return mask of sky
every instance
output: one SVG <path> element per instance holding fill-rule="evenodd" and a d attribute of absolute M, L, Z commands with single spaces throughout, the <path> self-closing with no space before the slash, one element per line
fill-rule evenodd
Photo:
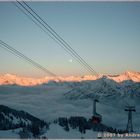
<path fill-rule="evenodd" d="M 127 70 L 140 71 L 140 25 L 140 2 L 27 2 L 27 4 L 33 8 L 64 40 L 68 42 L 73 49 L 92 67 L 96 72 L 106 74 L 116 74 L 121 73 Z M 86 75 L 91 74 L 82 67 L 82 66 L 55 42 L 38 27 L 11 2 L 0 2 L 0 40 L 5 42 L 48 69 L 57 75 L 63 76 L 76 75 Z M 5 50 L 0 46 L 0 74 L 9 73 L 21 75 L 25 76 L 38 77 L 46 76 L 48 75 L 40 70 L 36 69 L 23 60 L 18 58 Z"/>

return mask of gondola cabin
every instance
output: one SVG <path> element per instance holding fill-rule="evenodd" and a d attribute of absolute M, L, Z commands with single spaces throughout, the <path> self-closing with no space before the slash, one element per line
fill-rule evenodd
<path fill-rule="evenodd" d="M 92 116 L 92 122 L 95 123 L 101 123 L 102 119 L 102 116 L 98 114 L 99 115 L 96 115 Z"/>
<path fill-rule="evenodd" d="M 92 123 L 101 123 L 102 119 L 102 116 L 96 112 L 96 102 L 99 102 L 96 98 L 93 102 L 93 115 L 91 119 Z"/>

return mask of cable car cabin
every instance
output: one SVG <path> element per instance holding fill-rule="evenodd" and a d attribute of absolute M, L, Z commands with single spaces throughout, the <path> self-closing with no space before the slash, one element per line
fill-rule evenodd
<path fill-rule="evenodd" d="M 95 114 L 97 115 L 93 115 L 91 120 L 92 122 L 93 123 L 97 123 L 95 124 L 100 123 L 101 123 L 102 119 L 102 116 L 99 114 Z"/>
<path fill-rule="evenodd" d="M 91 119 L 92 124 L 93 123 L 97 123 L 95 124 L 100 123 L 101 123 L 102 119 L 102 116 L 96 112 L 96 102 L 100 102 L 96 99 L 94 99 L 93 102 L 93 115 Z"/>

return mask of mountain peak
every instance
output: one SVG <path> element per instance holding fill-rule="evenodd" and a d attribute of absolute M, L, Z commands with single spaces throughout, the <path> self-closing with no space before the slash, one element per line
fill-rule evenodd
<path fill-rule="evenodd" d="M 140 73 L 135 71 L 129 70 L 128 70 L 122 74 L 131 75 L 139 75 Z"/>
<path fill-rule="evenodd" d="M 140 73 L 138 72 L 127 70 L 127 71 L 119 75 L 111 76 L 109 76 L 109 78 L 116 81 L 117 82 L 122 82 L 127 80 L 131 80 L 135 82 L 140 82 Z"/>
<path fill-rule="evenodd" d="M 17 77 L 17 75 L 15 74 L 11 74 L 8 73 L 4 74 L 4 76 L 11 77 Z"/>

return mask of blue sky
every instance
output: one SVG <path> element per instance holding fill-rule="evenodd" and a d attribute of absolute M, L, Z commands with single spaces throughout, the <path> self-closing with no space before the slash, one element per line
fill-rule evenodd
<path fill-rule="evenodd" d="M 140 25 L 140 2 L 27 2 L 53 29 L 77 51 L 79 55 L 83 57 L 98 73 L 111 74 L 117 74 L 129 70 L 140 71 Z M 67 75 L 82 75 L 89 74 L 85 69 L 81 67 L 79 63 L 77 62 L 68 54 L 55 42 L 41 30 L 27 17 L 16 7 L 10 2 L 0 2 L 0 39 L 4 41 L 34 60 L 58 75 L 66 76 Z M 45 74 L 39 70 L 35 69 L 29 64 L 0 48 L 0 73 L 12 73 L 16 74 L 36 77 L 45 76 Z M 68 61 L 72 59 L 72 62 Z"/>

